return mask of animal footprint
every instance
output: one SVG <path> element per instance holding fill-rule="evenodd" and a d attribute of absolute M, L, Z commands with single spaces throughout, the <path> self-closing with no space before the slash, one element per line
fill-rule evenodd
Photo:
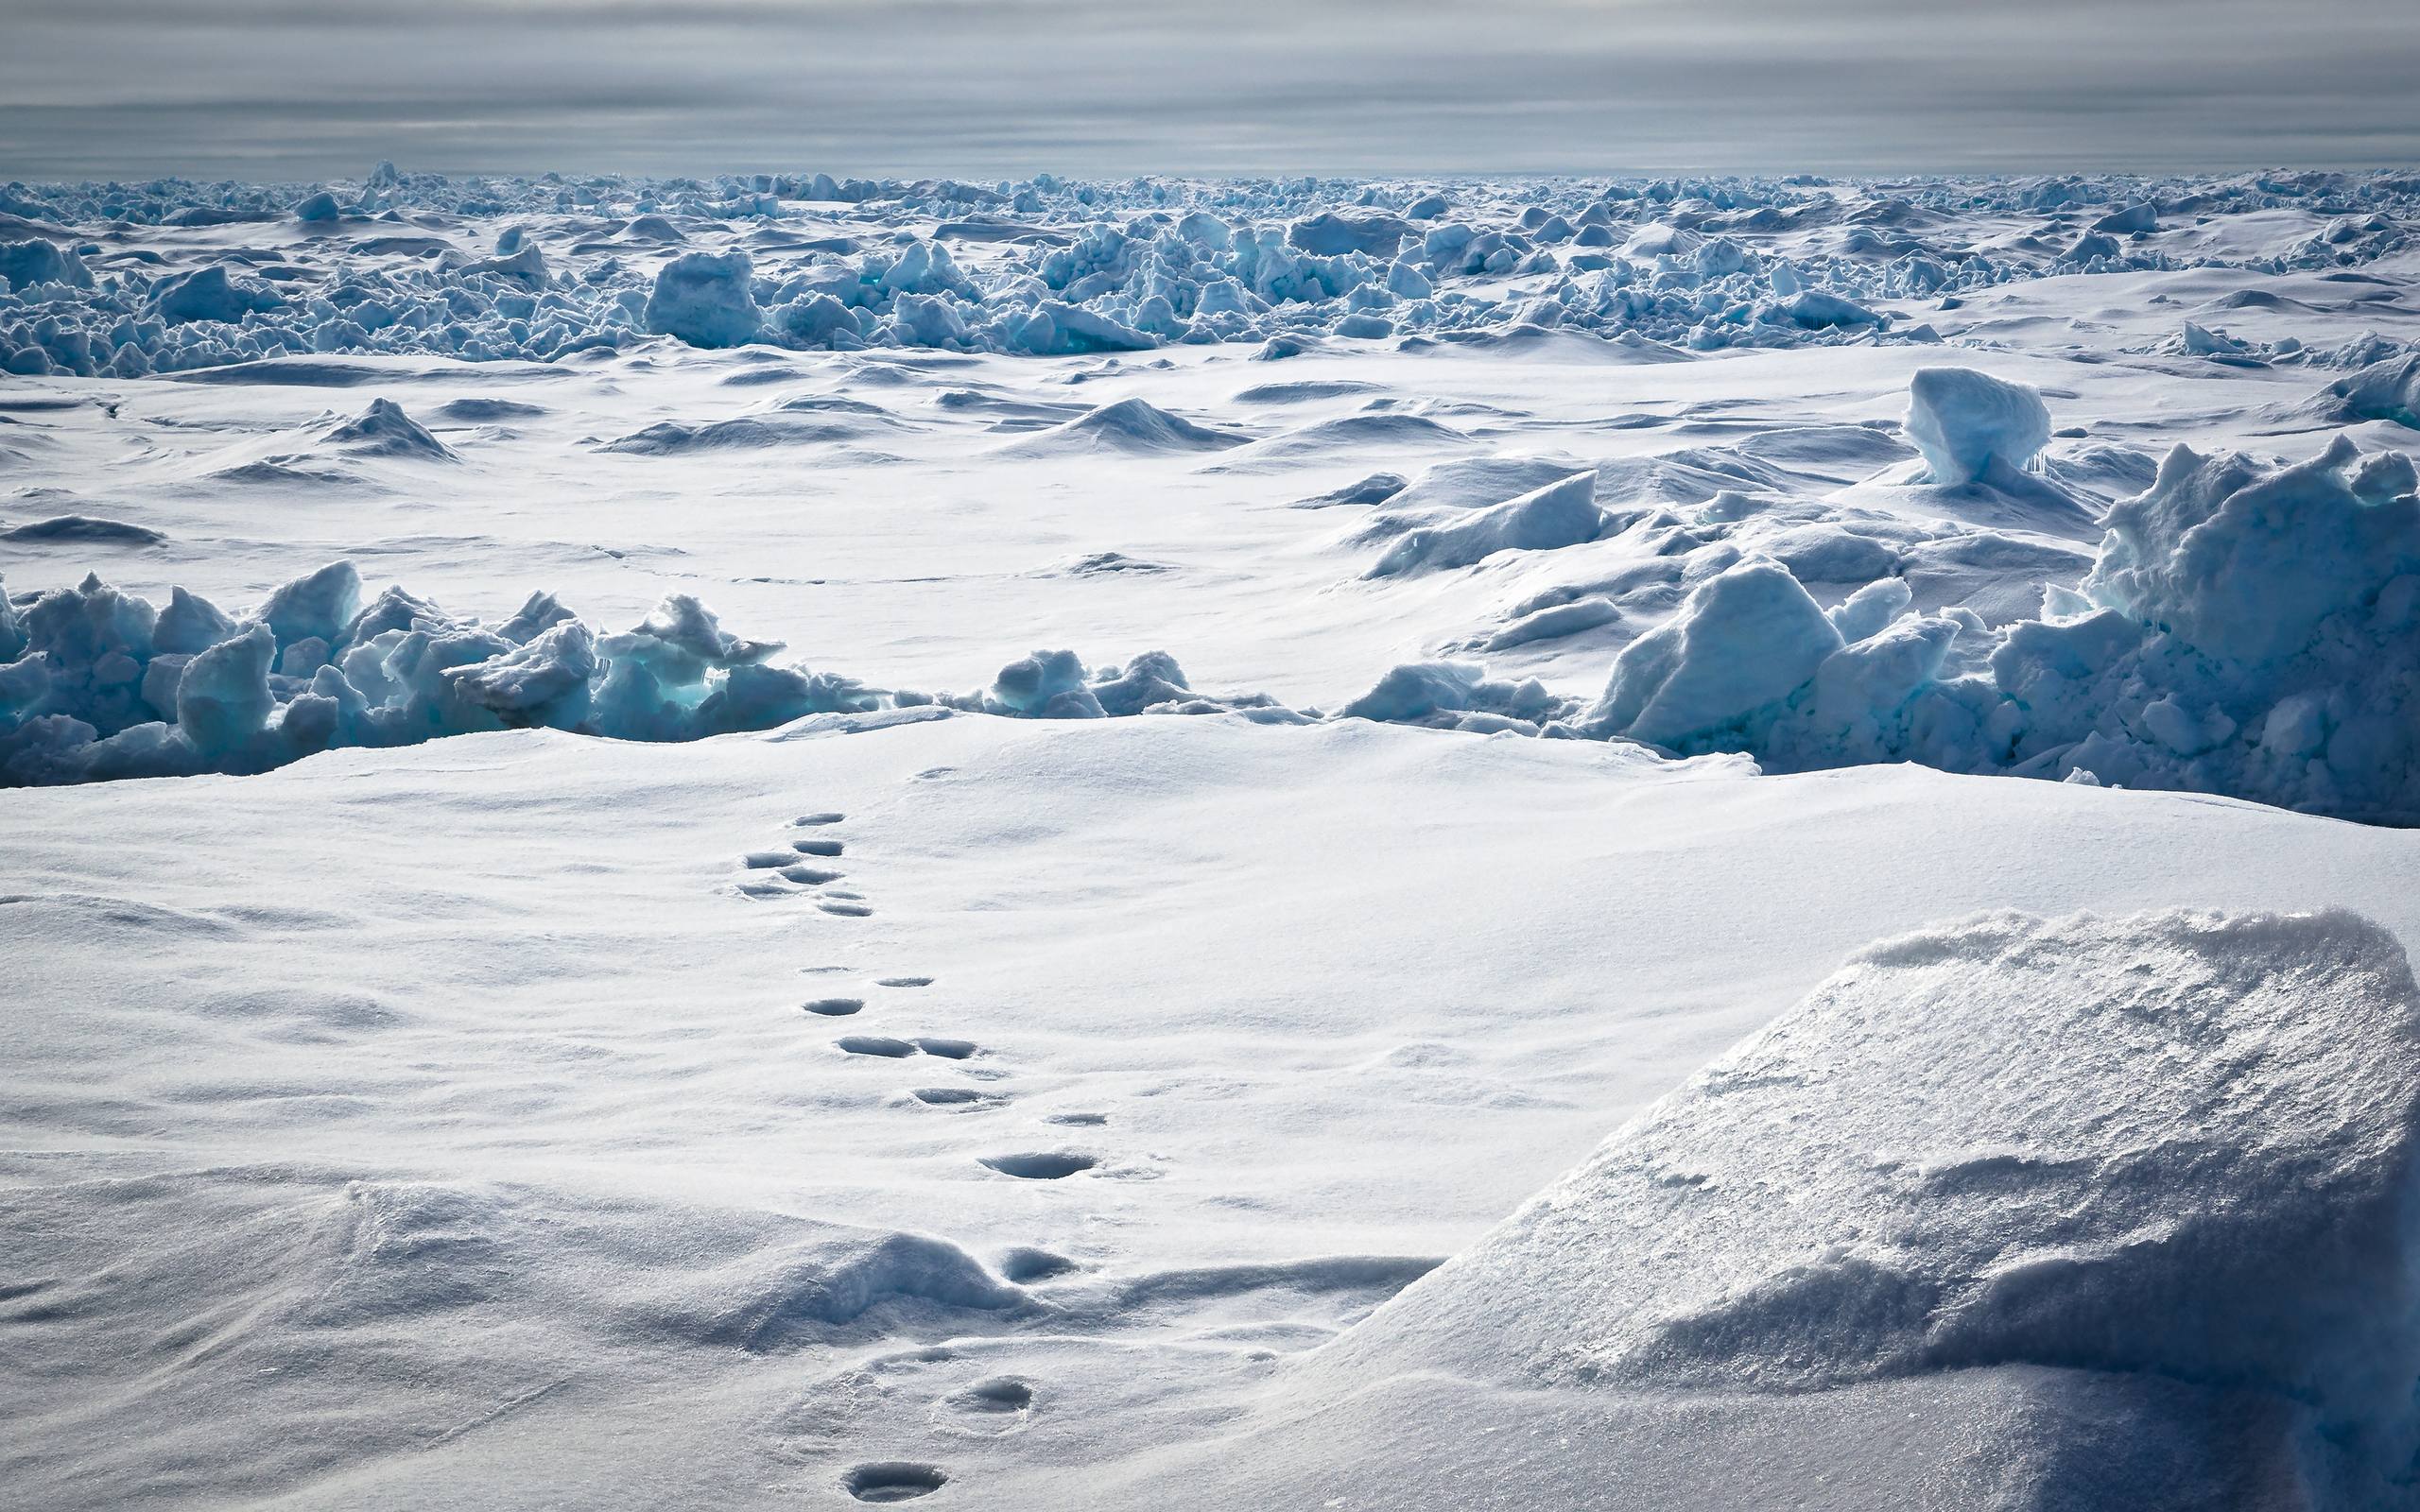
<path fill-rule="evenodd" d="M 970 1431 L 998 1436 L 1021 1429 L 1032 1413 L 1036 1394 L 1031 1383 L 1014 1376 L 997 1376 L 978 1381 L 943 1399 L 939 1406 L 959 1419 L 953 1426 L 961 1432 Z"/>
<path fill-rule="evenodd" d="M 900 1058 L 922 1054 L 953 1060 L 962 1060 L 981 1053 L 973 1041 L 937 1037 L 921 1037 L 912 1040 L 881 1036 L 846 1036 L 835 1041 L 838 1047 L 848 1054 Z"/>
<path fill-rule="evenodd" d="M 802 1005 L 803 1010 L 808 1013 L 830 1017 L 850 1016 L 861 1011 L 864 1005 L 861 999 L 840 997 L 834 997 L 814 1000 Z"/>
<path fill-rule="evenodd" d="M 878 979 L 876 985 L 888 988 L 909 988 L 928 987 L 933 984 L 934 978 L 927 976 L 894 976 Z"/>
<path fill-rule="evenodd" d="M 895 1058 L 905 1058 L 917 1054 L 917 1047 L 908 1040 L 877 1036 L 846 1036 L 835 1041 L 838 1048 L 849 1055 Z"/>
<path fill-rule="evenodd" d="M 803 893 L 815 898 L 823 912 L 838 917 L 868 918 L 873 911 L 861 893 L 842 890 L 817 891 L 843 878 L 841 870 L 814 863 L 841 857 L 847 848 L 840 838 L 819 835 L 786 839 L 786 850 L 750 851 L 741 858 L 742 868 L 750 873 L 770 872 L 780 879 L 748 880 L 735 885 L 740 895 L 752 898 L 776 898 Z M 835 811 L 802 815 L 790 821 L 791 829 L 817 829 L 843 822 L 845 816 Z"/>
<path fill-rule="evenodd" d="M 1007 1100 L 1006 1094 L 964 1087 L 927 1087 L 914 1090 L 911 1094 L 917 1101 L 927 1106 L 958 1108 L 969 1110 L 995 1106 Z"/>
<path fill-rule="evenodd" d="M 841 1485 L 856 1500 L 865 1503 L 893 1503 L 915 1499 L 940 1489 L 948 1480 L 947 1474 L 936 1466 L 911 1462 L 878 1462 L 856 1466 L 843 1475 Z"/>
<path fill-rule="evenodd" d="M 1096 1157 L 1069 1152 L 1029 1152 L 980 1158 L 979 1163 L 1000 1174 L 1023 1179 L 1041 1180 L 1059 1180 L 1096 1167 L 1099 1163 Z"/>

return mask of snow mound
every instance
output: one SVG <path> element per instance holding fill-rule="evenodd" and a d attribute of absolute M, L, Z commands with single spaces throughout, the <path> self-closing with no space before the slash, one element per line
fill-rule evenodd
<path fill-rule="evenodd" d="M 1288 244 L 1299 250 L 1320 256 L 1338 256 L 1355 252 L 1392 259 L 1412 229 L 1404 220 L 1387 215 L 1363 211 L 1327 212 L 1296 221 L 1288 228 Z"/>
<path fill-rule="evenodd" d="M 843 412 L 774 412 L 690 424 L 666 421 L 605 443 L 599 450 L 618 454 L 670 456 L 702 452 L 741 451 L 779 446 L 856 440 L 902 428 L 896 421 Z"/>
<path fill-rule="evenodd" d="M 1843 645 L 1841 634 L 1786 568 L 1772 560 L 1753 560 L 1723 573 L 1693 592 L 1678 615 L 1628 645 L 1617 657 L 1606 692 L 1587 721 L 1600 730 L 1672 748 L 1711 740 L 1780 703 L 1815 677 L 1819 667 Z"/>
<path fill-rule="evenodd" d="M 2420 352 L 2377 362 L 2335 381 L 2301 409 L 2303 413 L 2325 423 L 2340 425 L 2382 421 L 2420 431 Z"/>
<path fill-rule="evenodd" d="M 170 326 L 199 321 L 236 322 L 249 314 L 277 309 L 285 301 L 262 286 L 233 282 L 223 266 L 211 265 L 162 280 L 152 290 L 152 314 Z"/>
<path fill-rule="evenodd" d="M 2235 918 L 2179 912 L 2051 922 L 2007 913 L 1871 946 L 1793 1008 L 1643 1114 L 1497 1228 L 1314 1358 L 1322 1377 L 1433 1373 L 1508 1385 L 1803 1393 L 1919 1374 L 2019 1365 L 2140 1375 L 2273 1397 L 2315 1460 L 2338 1456 L 2339 1486 L 2407 1479 L 2420 1440 L 2420 1271 L 2409 1218 L 2420 1107 L 2420 994 L 2394 937 L 2349 913 Z"/>
<path fill-rule="evenodd" d="M 1146 652 L 1118 666 L 1091 669 L 1071 649 L 1037 650 L 1002 667 L 988 689 L 969 695 L 942 694 L 932 701 L 948 708 L 1018 718 L 1091 719 L 1157 713 L 1198 714 L 1243 710 L 1294 723 L 1307 722 L 1302 716 L 1279 709 L 1263 695 L 1217 697 L 1195 691 L 1175 658 L 1163 651 Z M 922 695 L 899 694 L 893 697 L 902 706 L 924 701 Z"/>
<path fill-rule="evenodd" d="M 2112 507 L 2105 541 L 2079 590 L 2050 588 L 2044 618 L 2012 621 L 1962 657 L 1969 671 L 1948 672 L 1953 646 L 1977 640 L 1979 625 L 1952 615 L 1900 612 L 1876 626 L 1880 600 L 1828 617 L 1783 564 L 1750 558 L 1698 585 L 1674 618 L 1624 649 L 1585 730 L 1685 751 L 1745 750 L 1776 770 L 1911 759 L 1950 770 L 2064 778 L 2082 771 L 2105 783 L 2232 794 L 2314 812 L 2397 822 L 2420 809 L 2420 528 L 2413 464 L 2398 453 L 2363 455 L 2342 436 L 2320 457 L 2285 469 L 2176 448 L 2147 492 Z"/>
<path fill-rule="evenodd" d="M 1593 470 L 1569 476 L 1443 524 L 1408 528 L 1365 576 L 1375 578 L 1473 565 L 1499 551 L 1547 551 L 1594 540 L 1605 524 L 1605 516 L 1593 500 L 1597 477 Z"/>
<path fill-rule="evenodd" d="M 181 1499 L 266 1504 L 302 1484 L 428 1445 L 430 1417 L 470 1421 L 508 1398 L 561 1379 L 568 1360 L 610 1377 L 688 1360 L 698 1368 L 1011 1324 L 1040 1311 L 1028 1296 L 944 1238 L 701 1202 L 674 1204 L 541 1184 L 340 1175 L 314 1165 L 277 1164 L 9 1187 L 0 1194 L 0 1217 L 42 1299 L 12 1308 L 11 1420 L 99 1400 L 134 1401 L 144 1432 L 119 1435 L 120 1452 L 61 1469 L 19 1457 L 13 1482 L 30 1504 L 100 1506 L 139 1503 L 207 1435 L 210 1490 L 182 1490 Z M 389 1026 L 397 1010 L 367 994 L 265 989 L 230 991 L 251 1011 L 316 1010 L 354 1028 Z M 198 1354 L 181 1325 L 197 1313 L 244 1320 Z M 297 1429 L 339 1410 L 341 1435 Z M 327 1020 L 296 1016 L 321 1036 Z M 34 1381 L 55 1393 L 37 1402 Z"/>
<path fill-rule="evenodd" d="M 724 348 L 739 346 L 756 339 L 763 318 L 752 293 L 752 264 L 746 253 L 735 249 L 725 253 L 687 252 L 666 263 L 659 271 L 642 316 L 647 331 L 670 335 L 696 348 Z"/>
<path fill-rule="evenodd" d="M 125 522 L 78 514 L 64 514 L 0 530 L 0 540 L 25 543 L 72 542 L 78 544 L 110 544 L 142 546 L 160 544 L 167 539 L 164 532 Z"/>
<path fill-rule="evenodd" d="M 1094 408 L 1071 420 L 1013 442 L 1009 449 L 1021 453 L 1054 454 L 1110 452 L 1147 455 L 1222 450 L 1243 444 L 1249 438 L 1207 427 L 1137 399 L 1128 399 Z"/>
<path fill-rule="evenodd" d="M 2049 442 L 2049 414 L 2037 390 L 1965 368 L 1926 368 L 1913 374 L 1906 427 L 1908 438 L 1922 452 L 1934 484 L 1956 486 L 1985 479 L 1996 467 L 2011 472 L 2023 469 Z"/>
<path fill-rule="evenodd" d="M 321 439 L 356 455 L 452 461 L 459 458 L 392 400 L 375 398 L 362 414 L 328 428 Z"/>
<path fill-rule="evenodd" d="M 74 251 L 62 251 L 55 243 L 42 238 L 0 243 L 0 279 L 15 289 L 31 289 L 42 284 L 54 284 L 79 288 L 93 288 L 95 281 L 90 269 Z"/>

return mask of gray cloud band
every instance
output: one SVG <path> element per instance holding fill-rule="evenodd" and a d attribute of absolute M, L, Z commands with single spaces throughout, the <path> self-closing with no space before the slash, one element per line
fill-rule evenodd
<path fill-rule="evenodd" d="M 362 172 L 365 153 L 456 171 L 826 167 L 844 172 L 1475 172 L 1791 168 L 1846 171 L 2385 163 L 2420 158 L 2420 119 L 2408 107 L 2408 79 L 2420 62 L 2420 17 L 2324 0 L 2292 9 L 2168 0 L 1990 11 L 1876 0 L 1837 5 L 1726 0 L 1689 6 L 1516 0 L 1486 8 L 1240 0 L 1211 10 L 1070 0 L 930 0 L 648 6 L 596 0 L 373 5 L 230 0 L 195 4 L 31 0 L 17 9 L 0 60 L 0 175 L 24 178 L 187 174 L 294 178 Z"/>

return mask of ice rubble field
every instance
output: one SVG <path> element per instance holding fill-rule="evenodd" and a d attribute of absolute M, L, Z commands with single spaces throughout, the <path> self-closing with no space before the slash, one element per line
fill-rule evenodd
<path fill-rule="evenodd" d="M 9 988 L 0 1186 L 0 1503 L 33 1505 L 1706 1506 L 2420 1505 L 2415 1169 L 2420 666 L 2420 178 L 1489 183 L 449 180 L 381 170 L 359 184 L 0 188 L 0 941 Z"/>

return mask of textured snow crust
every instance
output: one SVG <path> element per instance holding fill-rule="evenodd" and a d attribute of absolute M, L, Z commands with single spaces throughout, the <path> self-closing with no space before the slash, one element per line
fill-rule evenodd
<path fill-rule="evenodd" d="M 2350 914 L 2290 918 L 2170 914 L 2051 923 L 2011 914 L 1894 939 L 1861 952 L 1800 1005 L 1696 1075 L 1496 1229 L 1322 1352 L 1311 1368 L 1357 1381 L 1379 1372 L 1439 1373 L 1511 1385 L 1808 1393 L 1897 1377 L 2021 1365 L 2142 1376 L 2277 1399 L 2326 1504 L 2366 1505 L 2411 1480 L 2420 1441 L 2420 1280 L 2410 1214 L 2420 1130 L 2420 999 L 2394 937 Z"/>

